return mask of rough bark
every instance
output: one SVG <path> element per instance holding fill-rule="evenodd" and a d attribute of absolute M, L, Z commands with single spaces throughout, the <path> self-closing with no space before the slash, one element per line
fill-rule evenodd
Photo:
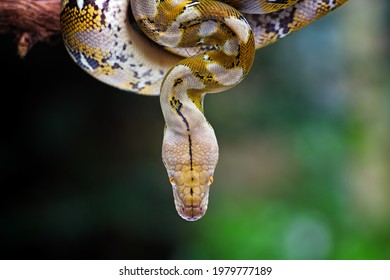
<path fill-rule="evenodd" d="M 59 19 L 60 9 L 60 0 L 0 0 L 0 33 L 14 33 L 18 41 L 17 48 L 20 56 L 24 57 L 34 44 L 39 41 L 43 41 L 50 42 L 60 34 L 60 23 Z"/>

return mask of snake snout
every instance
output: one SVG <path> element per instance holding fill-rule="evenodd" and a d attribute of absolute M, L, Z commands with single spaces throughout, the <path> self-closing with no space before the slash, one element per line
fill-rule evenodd
<path fill-rule="evenodd" d="M 207 209 L 208 203 L 209 188 L 213 180 L 212 176 L 208 176 L 207 180 L 204 176 L 199 176 L 200 174 L 194 171 L 189 171 L 189 172 L 182 174 L 176 174 L 176 181 L 174 177 L 171 177 L 170 181 L 171 181 L 176 209 L 179 215 L 184 219 L 188 221 L 195 221 L 199 219 L 205 215 Z M 182 175 L 184 175 L 184 180 L 181 180 Z"/>
<path fill-rule="evenodd" d="M 207 209 L 208 201 L 208 188 L 203 190 L 205 191 L 201 193 L 195 193 L 191 187 L 184 187 L 183 191 L 187 194 L 181 193 L 177 187 L 173 187 L 173 191 L 176 209 L 179 215 L 184 219 L 188 221 L 195 221 L 199 219 L 205 215 Z"/>

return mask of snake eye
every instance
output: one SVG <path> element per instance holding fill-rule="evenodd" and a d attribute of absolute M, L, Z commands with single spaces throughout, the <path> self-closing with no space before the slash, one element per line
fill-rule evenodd
<path fill-rule="evenodd" d="M 170 179 L 169 180 L 172 185 L 174 182 L 174 178 L 172 176 L 168 178 Z"/>
<path fill-rule="evenodd" d="M 214 181 L 214 179 L 212 175 L 209 179 L 209 185 L 211 185 Z"/>

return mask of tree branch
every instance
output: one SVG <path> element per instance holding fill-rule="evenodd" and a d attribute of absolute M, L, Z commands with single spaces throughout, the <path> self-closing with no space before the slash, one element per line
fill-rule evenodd
<path fill-rule="evenodd" d="M 14 33 L 18 40 L 18 53 L 20 57 L 24 57 L 34 44 L 39 41 L 44 41 L 48 42 L 52 41 L 54 35 L 60 35 L 60 22 L 59 18 L 60 12 L 60 0 L 0 0 L 0 33 Z"/>

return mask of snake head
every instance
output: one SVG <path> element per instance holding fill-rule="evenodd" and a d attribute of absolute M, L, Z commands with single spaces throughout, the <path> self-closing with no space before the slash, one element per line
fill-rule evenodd
<path fill-rule="evenodd" d="M 169 178 L 172 186 L 176 210 L 182 218 L 188 221 L 195 221 L 201 218 L 206 212 L 208 205 L 208 199 L 210 186 L 214 181 L 212 173 L 199 167 L 194 167 L 191 169 L 185 165 L 179 170 L 174 172 Z"/>

